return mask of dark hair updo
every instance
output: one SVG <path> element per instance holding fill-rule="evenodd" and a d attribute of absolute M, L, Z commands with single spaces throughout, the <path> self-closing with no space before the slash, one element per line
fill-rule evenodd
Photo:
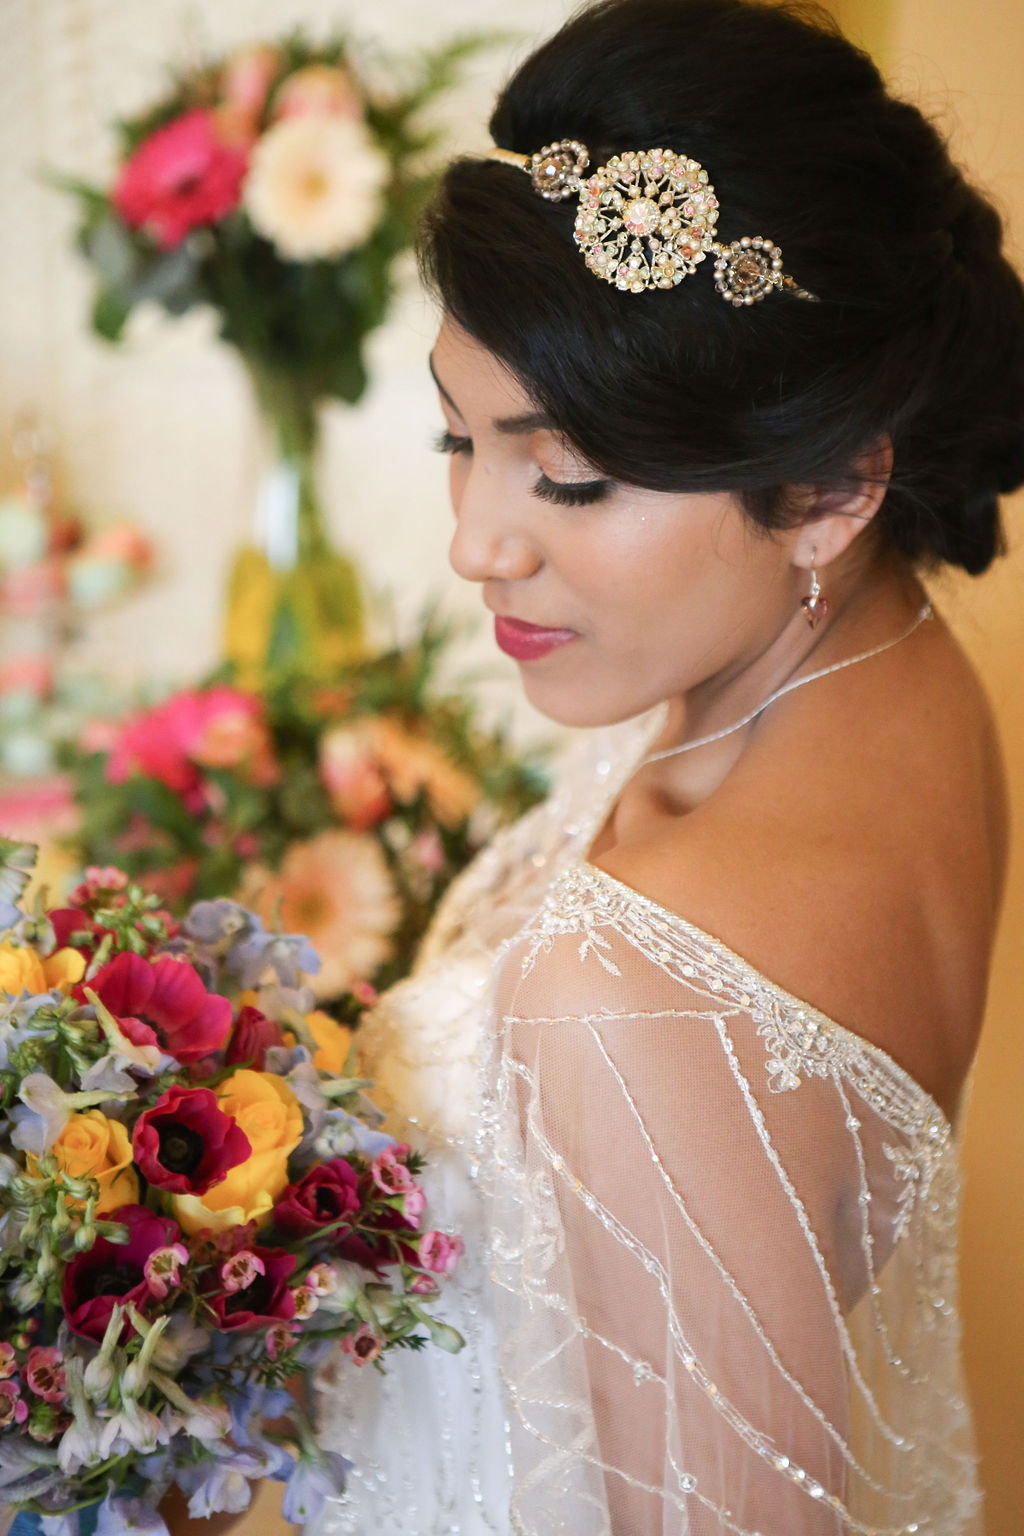
<path fill-rule="evenodd" d="M 673 289 L 625 293 L 590 272 L 572 238 L 576 201 L 541 200 L 521 170 L 481 158 L 452 163 L 424 223 L 421 251 L 425 274 L 454 320 L 505 363 L 556 426 L 601 473 L 620 481 L 663 491 L 733 490 L 762 528 L 786 525 L 788 485 L 849 486 L 863 451 L 887 432 L 894 443 L 894 468 L 878 521 L 886 540 L 914 562 L 946 561 L 980 574 L 1002 547 L 998 497 L 1024 483 L 1024 287 L 1003 253 L 1000 216 L 952 162 L 942 137 L 914 106 L 890 97 L 874 64 L 818 9 L 738 0 L 606 0 L 583 9 L 519 68 L 499 99 L 490 124 L 495 144 L 527 155 L 561 138 L 583 141 L 594 169 L 621 151 L 659 147 L 685 153 L 704 165 L 720 199 L 718 240 L 763 234 L 782 248 L 786 270 L 821 303 L 776 290 L 762 302 L 737 308 L 718 295 L 710 258 Z"/>

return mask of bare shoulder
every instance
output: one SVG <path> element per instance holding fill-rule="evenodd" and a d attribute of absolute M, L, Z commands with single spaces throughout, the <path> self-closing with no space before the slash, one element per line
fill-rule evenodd
<path fill-rule="evenodd" d="M 996 732 L 986 697 L 967 659 L 944 625 L 935 623 L 921 645 L 843 674 L 781 702 L 722 786 L 694 812 L 665 820 L 606 850 L 596 861 L 609 873 L 728 944 L 770 979 L 887 1051 L 945 1107 L 954 1108 L 972 1057 L 983 1014 L 989 965 L 1005 871 L 1007 832 L 1006 794 Z"/>

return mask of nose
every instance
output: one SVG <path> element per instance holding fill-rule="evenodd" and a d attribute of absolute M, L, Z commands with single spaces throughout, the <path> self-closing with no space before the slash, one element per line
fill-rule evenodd
<path fill-rule="evenodd" d="M 456 526 L 449 550 L 449 561 L 455 573 L 467 581 L 484 582 L 491 580 L 523 580 L 534 574 L 542 564 L 540 552 L 530 540 L 509 524 L 499 511 L 482 504 L 482 498 L 471 493 L 468 483 L 464 488 L 456 516 Z"/>

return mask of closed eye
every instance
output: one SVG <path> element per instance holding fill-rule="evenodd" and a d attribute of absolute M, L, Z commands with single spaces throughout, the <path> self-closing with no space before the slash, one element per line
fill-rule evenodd
<path fill-rule="evenodd" d="M 547 502 L 562 506 L 580 506 L 594 504 L 606 498 L 613 488 L 613 482 L 607 479 L 573 482 L 555 482 L 542 472 L 532 488 L 532 494 Z"/>
<path fill-rule="evenodd" d="M 580 506 L 594 504 L 606 498 L 614 483 L 606 479 L 572 482 L 558 482 L 541 473 L 532 488 L 532 494 L 552 504 L 563 506 Z M 435 437 L 434 444 L 436 451 L 449 455 L 455 455 L 472 452 L 472 440 L 468 437 L 455 434 L 445 428 Z"/>
<path fill-rule="evenodd" d="M 437 452 L 452 455 L 472 451 L 472 443 L 469 437 L 459 436 L 446 429 L 438 433 L 434 440 L 434 447 Z"/>

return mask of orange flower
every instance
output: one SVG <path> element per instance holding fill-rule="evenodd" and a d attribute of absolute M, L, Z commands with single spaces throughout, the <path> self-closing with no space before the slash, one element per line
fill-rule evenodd
<path fill-rule="evenodd" d="M 413 802 L 421 792 L 425 792 L 433 813 L 444 826 L 457 826 L 472 813 L 481 799 L 481 788 L 468 774 L 453 763 L 436 743 L 424 734 L 412 731 L 396 718 L 376 717 L 365 721 L 367 736 L 384 776 L 396 798 L 404 802 Z"/>

